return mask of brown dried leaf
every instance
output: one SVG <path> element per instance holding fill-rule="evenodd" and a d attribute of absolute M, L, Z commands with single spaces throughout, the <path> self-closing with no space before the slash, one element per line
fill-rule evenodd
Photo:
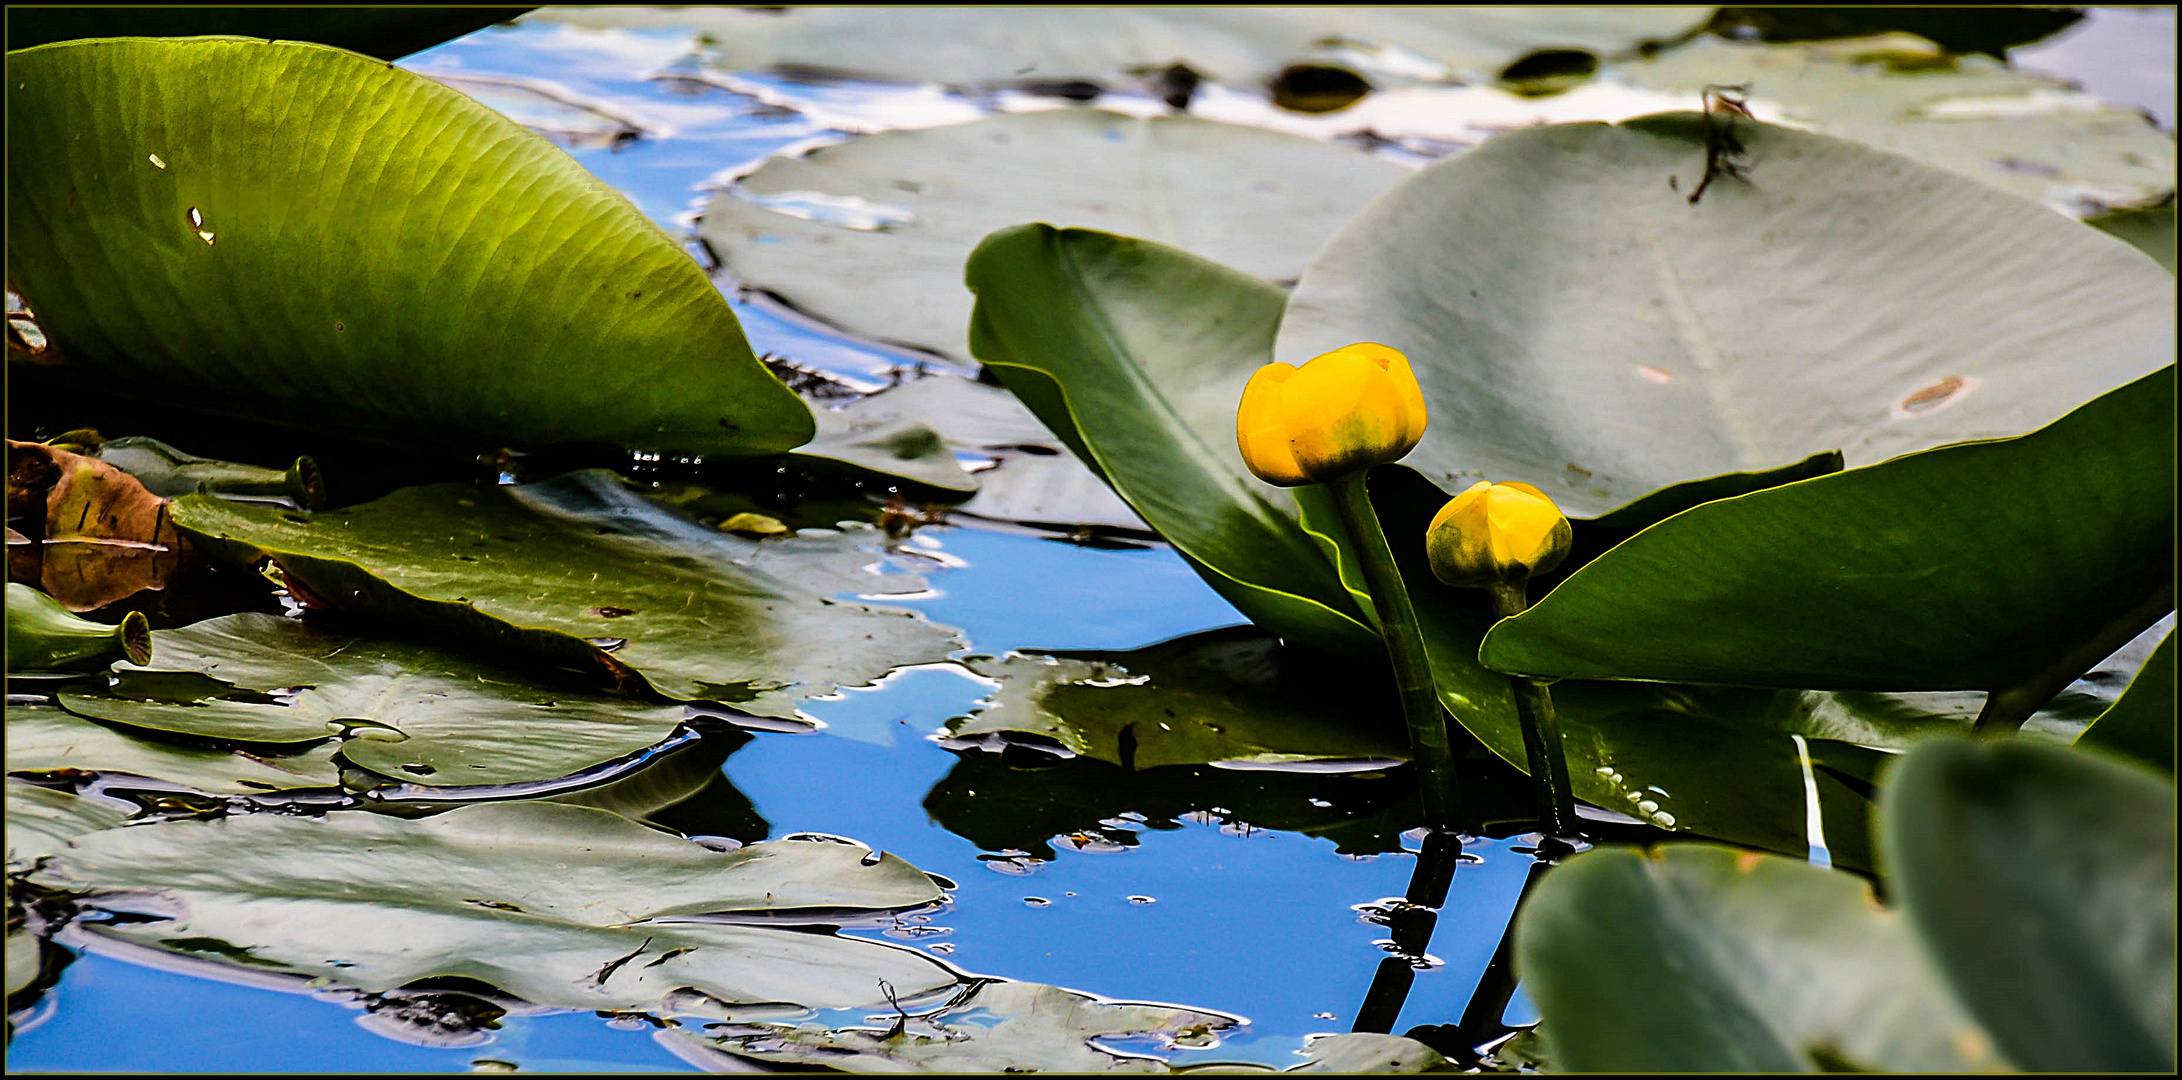
<path fill-rule="evenodd" d="M 133 477 L 104 462 L 48 446 L 10 441 L 9 524 L 40 544 L 41 559 L 18 558 L 11 549 L 10 576 L 19 580 L 36 565 L 35 584 L 73 611 L 94 610 L 143 591 L 163 589 L 182 567 L 186 547 L 167 513 L 167 501 L 151 494 Z M 42 490 L 44 514 L 33 512 Z"/>

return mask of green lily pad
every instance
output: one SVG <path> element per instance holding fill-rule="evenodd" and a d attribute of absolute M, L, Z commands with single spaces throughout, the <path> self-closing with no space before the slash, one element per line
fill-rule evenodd
<path fill-rule="evenodd" d="M 999 681 L 999 688 L 982 710 L 950 721 L 944 731 L 951 743 L 974 744 L 994 736 L 1029 735 L 1074 754 L 1097 758 L 1133 770 L 1172 765 L 1221 764 L 1233 767 L 1276 767 L 1316 762 L 1322 766 L 1383 767 L 1409 759 L 1398 703 L 1369 682 L 1360 687 L 1351 669 L 1333 677 L 1325 664 L 1284 654 L 1277 640 L 1252 627 L 1212 631 L 1129 652 L 1012 653 L 1002 660 L 969 663 L 980 674 Z"/>
<path fill-rule="evenodd" d="M 1764 113 L 1777 108 L 1781 121 L 1895 153 L 2081 217 L 2107 208 L 2148 206 L 2175 192 L 2175 141 L 2135 108 L 2104 102 L 2063 80 L 2013 69 L 1994 56 L 1952 55 L 1914 34 L 1892 33 L 1863 38 L 1787 44 L 1733 41 L 1709 35 L 1618 67 L 1616 74 L 1639 87 L 1658 91 L 1693 93 L 1708 85 L 1746 85 L 1752 106 Z"/>
<path fill-rule="evenodd" d="M 2059 748 L 2011 740 L 1991 743 L 1939 742 L 1913 752 L 1894 773 L 1883 801 L 1882 859 L 1896 893 L 1952 989 L 2014 1063 L 2029 1072 L 2171 1072 L 2176 1062 L 2176 795 L 2170 777 Z"/>
<path fill-rule="evenodd" d="M 1948 447 L 1695 508 L 1661 523 L 1582 568 L 1523 614 L 1495 628 L 1483 644 L 1483 662 L 1497 669 L 1535 675 L 1872 690 L 1981 689 L 2025 697 L 2034 707 L 2173 609 L 2173 368 L 2168 368 L 2101 397 L 2041 431 L 2016 439 Z"/>
<path fill-rule="evenodd" d="M 1345 1074 L 1400 1074 L 1462 1071 L 1440 1053 L 1413 1039 L 1381 1033 L 1351 1032 L 1321 1037 L 1310 1041 L 1303 1050 L 1307 1062 L 1284 1071 L 1303 1073 L 1321 1072 Z"/>
<path fill-rule="evenodd" d="M 135 7 L 93 11 L 87 8 L 28 8 L 9 17 L 6 48 L 11 51 L 59 41 L 88 38 L 229 35 L 323 43 L 390 61 L 520 15 L 530 7 L 420 8 L 245 8 Z"/>
<path fill-rule="evenodd" d="M 148 730 L 113 727 L 81 718 L 55 706 L 10 704 L 6 710 L 6 771 L 34 773 L 73 769 L 102 774 L 125 774 L 146 777 L 214 794 L 236 794 L 309 787 L 331 787 L 339 783 L 339 770 L 331 759 L 339 744 L 327 740 L 301 747 L 259 746 L 219 749 L 162 739 Z"/>
<path fill-rule="evenodd" d="M 1319 244 L 1375 196 L 1408 175 L 1407 168 L 1348 147 L 1184 117 L 1138 118 L 1100 110 L 1070 110 L 987 117 L 974 123 L 873 135 L 797 158 L 775 158 L 710 201 L 700 229 L 734 277 L 775 294 L 795 308 L 862 337 L 904 344 L 962 362 L 973 301 L 962 285 L 963 262 L 991 231 L 1028 220 L 1094 227 L 1171 243 L 1268 280 L 1294 280 Z"/>
<path fill-rule="evenodd" d="M 683 722 L 684 707 L 549 687 L 424 646 L 356 637 L 265 614 L 242 613 L 155 633 L 160 662 L 153 668 L 118 667 L 113 688 L 105 694 L 60 693 L 59 704 L 76 714 L 138 729 L 232 742 L 294 744 L 352 734 L 338 749 L 341 759 L 386 777 L 435 786 L 503 785 L 555 779 L 631 755 L 661 742 Z"/>
<path fill-rule="evenodd" d="M 1154 68 L 1183 64 L 1207 79 L 1234 85 L 1261 85 L 1290 64 L 1338 64 L 1357 68 L 1381 82 L 1488 79 L 1528 53 L 1549 47 L 1574 48 L 1611 56 L 1696 33 L 1712 15 L 1709 8 L 1482 9 L 1478 8 L 914 8 L 836 9 L 820 7 L 761 12 L 730 9 L 548 8 L 524 19 L 593 28 L 674 28 L 710 34 L 708 63 L 722 70 L 842 74 L 884 81 L 975 86 L 1124 80 Z"/>
<path fill-rule="evenodd" d="M 841 1071 L 980 1073 L 1023 1072 L 1087 1073 L 1165 1071 L 1159 1058 L 1114 1051 L 1094 1041 L 1103 1038 L 1157 1038 L 1177 1047 L 1217 1045 L 1219 1034 L 1243 1023 L 1238 1017 L 1172 1005 L 1107 1000 L 1052 986 L 989 979 L 975 983 L 938 1008 L 912 1014 L 905 1012 L 893 1027 L 813 1029 L 785 1024 L 757 1024 L 720 1035 L 700 1035 L 678 1028 L 676 1034 L 729 1059 L 775 1066 L 818 1066 Z"/>
<path fill-rule="evenodd" d="M 132 891 L 158 889 L 180 906 L 164 921 L 103 926 L 96 932 L 160 948 L 382 992 L 431 977 L 470 977 L 547 1008 L 690 1011 L 720 1019 L 883 1004 L 882 978 L 909 999 L 953 989 L 959 977 L 940 962 L 910 950 L 819 934 L 671 917 L 696 915 L 807 918 L 920 906 L 941 897 L 931 879 L 899 859 L 833 843 L 772 842 L 721 853 L 595 809 L 539 803 L 476 805 L 416 823 L 354 811 L 317 820 L 266 815 L 161 824 L 117 831 L 99 846 L 81 846 L 41 872 L 41 881 L 93 893 L 86 904 L 128 907 Z"/>
<path fill-rule="evenodd" d="M 5 819 L 6 869 L 11 874 L 25 870 L 44 857 L 57 855 L 67 850 L 77 838 L 118 826 L 128 815 L 111 804 L 37 786 L 11 778 L 6 781 Z"/>
<path fill-rule="evenodd" d="M 866 572 L 884 560 L 878 530 L 863 528 L 758 541 L 705 528 L 653 505 L 601 470 L 530 485 L 484 489 L 452 484 L 405 489 L 375 503 L 304 517 L 191 495 L 173 504 L 174 519 L 208 550 L 239 565 L 271 558 L 308 603 L 393 620 L 410 632 L 427 627 L 503 664 L 550 663 L 632 689 L 644 686 L 678 699 L 723 702 L 762 716 L 793 717 L 796 701 L 871 682 L 897 667 L 944 660 L 957 645 L 952 633 L 912 612 L 869 606 L 839 596 L 922 590 L 917 575 Z"/>
<path fill-rule="evenodd" d="M 1785 859 L 1704 845 L 1671 845 L 1648 853 L 1604 848 L 1576 856 L 1542 879 L 1518 918 L 1516 964 L 1526 990 L 1539 1009 L 1550 1056 L 1559 1068 L 1577 1072 L 2000 1071 L 2007 1063 L 1993 1052 L 1993 1039 L 1953 998 L 1902 913 L 1881 907 L 1861 878 Z"/>
<path fill-rule="evenodd" d="M 390 441 L 465 439 L 484 444 L 606 443 L 694 455 L 783 452 L 811 437 L 809 410 L 754 358 L 728 305 L 679 245 L 626 199 L 548 142 L 456 91 L 381 61 L 317 44 L 229 39 L 122 39 L 59 43 L 8 54 L 8 124 L 23 149 L 9 158 L 7 277 L 84 378 L 114 392 Z"/>
<path fill-rule="evenodd" d="M 2177 243 L 2175 201 L 2171 198 L 2164 202 L 2147 207 L 2116 210 L 2086 218 L 2086 223 L 2128 242 L 2163 265 L 2171 274 L 2176 271 Z"/>
<path fill-rule="evenodd" d="M 1592 517 L 1669 485 L 1725 472 L 1771 469 L 1837 447 L 1851 467 L 1959 440 L 2017 435 L 2048 423 L 2090 398 L 2170 363 L 2174 354 L 2174 279 L 2122 243 L 1983 185 L 1854 143 L 1737 119 L 1748 175 L 1718 179 L 1696 206 L 1688 201 L 1707 160 L 1702 122 L 1693 114 L 1664 114 L 1623 123 L 1555 125 L 1512 132 L 1428 168 L 1375 202 L 1320 251 L 1287 305 L 1274 355 L 1294 363 L 1361 339 L 1386 343 L 1413 357 L 1432 421 L 1407 463 L 1457 491 L 1480 478 L 1537 483 L 1573 517 Z"/>
<path fill-rule="evenodd" d="M 984 518 L 1058 525 L 1094 525 L 1141 530 L 1146 526 L 1010 392 L 964 378 L 934 376 L 907 382 L 834 409 L 814 409 L 820 434 L 795 454 L 800 459 L 825 459 L 952 493 L 971 496 L 955 509 Z M 976 473 L 969 472 L 958 453 L 978 458 Z"/>
<path fill-rule="evenodd" d="M 736 914 L 773 917 L 907 909 L 938 901 L 942 894 L 929 877 L 901 859 L 842 844 L 780 840 L 722 853 L 595 808 L 548 803 L 493 803 L 467 806 L 418 822 L 363 812 L 336 813 L 321 820 L 259 814 L 114 831 L 96 844 L 79 844 L 60 868 L 42 872 L 47 883 L 102 890 L 149 889 L 329 900 L 454 911 L 499 910 L 575 926 L 617 926 L 670 916 Z"/>
<path fill-rule="evenodd" d="M 2174 775 L 2176 763 L 2176 662 L 2173 630 L 2169 631 L 2121 696 L 2078 737 L 2076 745 L 2119 754 Z"/>

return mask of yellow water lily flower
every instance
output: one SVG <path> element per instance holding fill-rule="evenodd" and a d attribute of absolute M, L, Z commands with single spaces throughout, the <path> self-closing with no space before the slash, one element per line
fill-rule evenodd
<path fill-rule="evenodd" d="M 1377 343 L 1356 343 L 1316 357 L 1300 367 L 1278 362 L 1257 370 L 1246 385 L 1237 413 L 1237 443 L 1245 463 L 1258 478 L 1283 487 L 1322 482 L 1374 465 L 1399 460 L 1417 445 L 1425 430 L 1427 413 L 1422 391 L 1403 353 Z"/>
<path fill-rule="evenodd" d="M 1480 481 L 1448 502 L 1432 520 L 1426 536 L 1427 555 L 1435 576 L 1446 584 L 1462 587 L 1479 587 L 1500 583 L 1517 583 L 1551 570 L 1568 554 L 1572 539 L 1571 525 L 1552 500 L 1534 486 L 1518 482 L 1496 483 Z"/>

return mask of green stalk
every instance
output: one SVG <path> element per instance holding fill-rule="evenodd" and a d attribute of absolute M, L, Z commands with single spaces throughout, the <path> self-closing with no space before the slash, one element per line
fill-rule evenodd
<path fill-rule="evenodd" d="M 1357 553 L 1374 605 L 1392 666 L 1414 756 L 1420 772 L 1420 786 L 1429 826 L 1448 830 L 1457 824 L 1460 805 L 1458 782 L 1443 710 L 1438 700 L 1416 615 L 1393 555 L 1367 494 L 1363 470 L 1328 481 L 1344 528 Z"/>
<path fill-rule="evenodd" d="M 1524 742 L 1529 770 L 1552 839 L 1567 840 L 1579 839 L 1558 718 L 1547 686 L 1538 680 L 1517 676 L 1509 676 Z M 1522 613 L 1528 607 L 1526 583 L 1500 583 L 1489 586 L 1496 618 L 1506 619 Z"/>

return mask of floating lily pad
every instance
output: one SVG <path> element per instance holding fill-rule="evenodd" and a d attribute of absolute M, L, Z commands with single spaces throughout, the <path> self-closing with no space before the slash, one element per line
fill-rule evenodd
<path fill-rule="evenodd" d="M 1579 570 L 1523 614 L 1495 628 L 1483 645 L 1483 662 L 1499 670 L 1549 677 L 1627 678 L 1743 685 L 1892 691 L 1981 689 L 2023 698 L 2019 718 L 2173 609 L 2174 370 L 2170 367 L 2101 397 L 2041 431 L 2015 439 L 1949 447 L 1697 507 L 1651 528 Z"/>
<path fill-rule="evenodd" d="M 968 379 L 934 376 L 908 382 L 833 409 L 813 409 L 820 433 L 796 457 L 826 459 L 944 491 L 971 495 L 956 509 L 982 517 L 1045 524 L 1143 529 L 1145 525 L 1012 394 Z"/>
<path fill-rule="evenodd" d="M 791 1066 L 817 1066 L 843 1071 L 981 1073 L 1054 1071 L 1075 1073 L 1164 1071 L 1161 1058 L 1107 1048 L 1096 1040 L 1138 1038 L 1180 1047 L 1217 1045 L 1219 1034 L 1244 1022 L 1237 1017 L 1172 1005 L 1113 1001 L 1051 986 L 988 979 L 974 983 L 939 1008 L 907 1015 L 893 1027 L 812 1029 L 784 1024 L 757 1024 L 722 1035 L 701 1036 L 679 1028 L 676 1033 L 732 1060 Z"/>
<path fill-rule="evenodd" d="M 1411 1038 L 1371 1032 L 1352 1032 L 1314 1038 L 1303 1050 L 1307 1062 L 1284 1071 L 1293 1072 L 1321 1072 L 1345 1074 L 1398 1074 L 1460 1071 L 1444 1055 Z"/>
<path fill-rule="evenodd" d="M 1950 986 L 2010 1060 L 2028 1072 L 2171 1072 L 2176 1060 L 2176 796 L 2171 777 L 2060 748 L 2010 740 L 1990 743 L 1941 742 L 1914 751 L 1893 774 L 1883 801 L 1882 859 L 1892 885 Z"/>
<path fill-rule="evenodd" d="M 269 615 L 245 612 L 154 634 L 159 663 L 148 669 L 117 665 L 114 687 L 105 694 L 61 693 L 58 701 L 73 713 L 129 727 L 231 742 L 296 744 L 348 734 L 339 751 L 342 759 L 387 777 L 434 786 L 502 785 L 555 779 L 636 753 L 663 741 L 683 722 L 684 707 L 549 687 L 421 645 L 356 637 Z"/>
<path fill-rule="evenodd" d="M 1526 991 L 1538 1006 L 1551 1058 L 1560 1069 L 1604 1072 L 2001 1071 L 2008 1063 L 1994 1052 L 1992 1037 L 1956 1003 L 1902 914 L 1879 906 L 1866 883 L 1854 876 L 1772 856 L 1699 845 L 1672 845 L 1649 852 L 1605 848 L 1579 855 L 1547 876 L 1526 902 L 1518 919 L 1516 963 Z"/>
<path fill-rule="evenodd" d="M 1268 767 L 1312 762 L 1368 769 L 1408 760 L 1408 745 L 1397 702 L 1349 667 L 1334 671 L 1308 657 L 1284 656 L 1278 641 L 1251 627 L 1215 630 L 1132 652 L 1013 654 L 999 661 L 971 663 L 980 674 L 1001 681 L 997 693 L 980 712 L 948 722 L 947 737 L 967 743 L 1003 733 L 1028 734 L 1074 753 L 1137 769 L 1198 764 Z"/>
<path fill-rule="evenodd" d="M 977 86 L 1122 80 L 1180 63 L 1206 78 L 1235 85 L 1261 85 L 1292 64 L 1341 64 L 1383 81 L 1488 79 L 1532 51 L 1552 47 L 1576 48 L 1611 56 L 1697 32 L 1712 15 L 1709 8 L 1484 9 L 1480 8 L 967 8 L 836 9 L 819 7 L 760 12 L 731 9 L 549 8 L 524 19 L 595 28 L 675 28 L 712 35 L 709 63 L 722 70 L 827 73 L 898 82 Z"/>
<path fill-rule="evenodd" d="M 2176 661 L 2173 631 L 2169 630 L 2125 691 L 2077 740 L 2077 745 L 2121 754 L 2173 775 L 2176 764 Z"/>
<path fill-rule="evenodd" d="M 1702 122 L 1692 114 L 1665 114 L 1613 126 L 1580 123 L 1515 131 L 1425 170 L 1372 205 L 1321 250 L 1288 304 L 1274 354 L 1294 363 L 1361 339 L 1384 342 L 1412 356 L 1432 417 L 1422 443 L 1405 461 L 1456 491 L 1479 478 L 1537 483 L 1573 517 L 1592 517 L 1668 485 L 1726 472 L 1773 468 L 1837 447 L 1851 467 L 1963 439 L 2014 436 L 2051 422 L 2081 402 L 2172 362 L 2174 279 L 2125 245 L 1983 185 L 1852 143 L 1737 119 L 1748 174 L 1717 179 L 1696 206 L 1688 201 L 1707 160 Z"/>
<path fill-rule="evenodd" d="M 1264 131 L 1179 117 L 1145 119 L 1090 109 L 991 116 L 973 123 L 868 136 L 798 158 L 775 158 L 710 201 L 700 229 L 735 277 L 778 295 L 795 308 L 862 337 L 904 344 L 962 361 L 972 301 L 962 282 L 963 262 L 988 232 L 1029 220 L 1093 227 L 1173 244 L 1268 280 L 1295 280 L 1320 243 L 1375 196 L 1409 174 L 1406 168 L 1352 149 Z M 866 209 L 853 215 L 828 207 L 844 199 Z"/>
<path fill-rule="evenodd" d="M 102 774 L 126 774 L 141 776 L 214 794 L 234 794 L 307 787 L 331 787 L 339 782 L 339 770 L 330 758 L 339 745 L 328 740 L 299 747 L 262 745 L 246 748 L 214 749 L 201 744 L 162 739 L 147 730 L 111 727 L 75 716 L 56 706 L 10 704 L 6 710 L 6 769 L 10 772 L 44 772 L 71 769 Z"/>
<path fill-rule="evenodd" d="M 2107 209 L 2153 205 L 2175 192 L 2175 141 L 2137 109 L 2103 101 L 2061 80 L 2018 70 L 1992 56 L 1952 55 L 1914 34 L 1892 33 L 1872 37 L 1786 44 L 1734 41 L 1710 35 L 1617 68 L 1619 76 L 1645 89 L 1693 93 L 1708 85 L 1743 85 L 1756 108 L 1778 108 L 1782 121 L 1892 152 L 2081 217 Z"/>
<path fill-rule="evenodd" d="M 911 612 L 867 606 L 844 596 L 922 590 L 917 575 L 866 572 L 884 561 L 878 530 L 860 528 L 759 541 L 708 529 L 647 502 L 608 473 L 594 470 L 531 485 L 493 488 L 441 485 L 405 489 L 372 504 L 305 517 L 192 496 L 175 503 L 176 520 L 212 550 L 239 564 L 271 557 L 296 592 L 313 605 L 376 616 L 451 637 L 504 664 L 553 663 L 632 688 L 643 684 L 676 699 L 724 702 L 763 716 L 794 716 L 796 701 L 871 682 L 899 666 L 944 660 L 956 644 L 950 632 Z"/>
<path fill-rule="evenodd" d="M 41 858 L 65 852 L 76 838 L 118 826 L 128 815 L 111 804 L 37 786 L 10 778 L 6 782 L 5 828 L 7 849 L 6 868 L 10 874 L 25 870 Z"/>
<path fill-rule="evenodd" d="M 803 918 L 919 906 L 941 896 L 929 877 L 898 859 L 832 843 L 774 842 L 722 853 L 590 808 L 529 803 L 474 806 L 415 823 L 356 811 L 315 819 L 259 815 L 210 821 L 172 822 L 126 830 L 41 872 L 46 882 L 91 891 L 94 908 L 108 893 L 157 888 L 180 904 L 170 920 L 105 928 L 113 937 L 266 969 L 290 971 L 377 993 L 432 977 L 467 977 L 546 1007 L 670 1012 L 672 1006 L 772 1017 L 810 1007 L 855 1007 L 883 1003 L 882 978 L 911 999 L 955 986 L 956 974 L 914 951 L 820 934 L 686 921 L 626 923 L 699 913 Z"/>
<path fill-rule="evenodd" d="M 813 431 L 807 409 L 754 358 L 728 305 L 675 241 L 621 195 L 550 144 L 461 93 L 394 66 L 335 48 L 295 42 L 130 38 L 56 43 L 8 55 L 8 127 L 28 153 L 9 157 L 7 277 L 85 378 L 110 392 L 388 441 L 467 439 L 482 444 L 604 443 L 691 454 L 772 454 L 803 443 Z"/>

